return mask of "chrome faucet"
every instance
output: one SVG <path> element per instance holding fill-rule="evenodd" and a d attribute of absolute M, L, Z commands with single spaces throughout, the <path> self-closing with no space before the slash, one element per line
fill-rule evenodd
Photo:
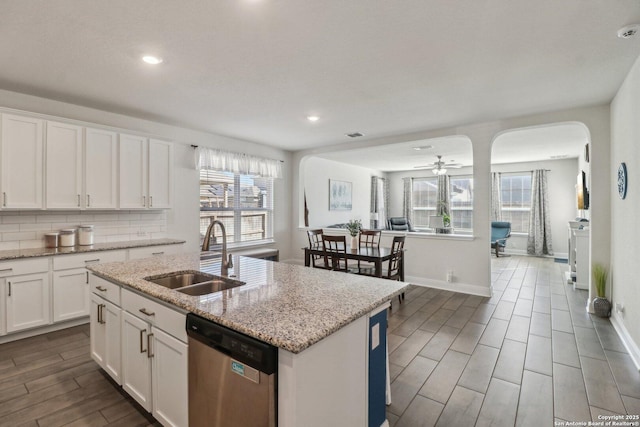
<path fill-rule="evenodd" d="M 210 245 L 210 241 L 213 231 L 215 224 L 219 225 L 222 232 L 222 240 L 223 238 L 222 247 L 221 275 L 222 276 L 228 276 L 228 269 L 233 267 L 232 259 L 232 255 L 230 253 L 227 257 L 227 239 L 226 230 L 223 223 L 218 220 L 213 220 L 210 224 L 206 232 L 203 243 L 202 247 L 202 251 L 209 251 Z"/>

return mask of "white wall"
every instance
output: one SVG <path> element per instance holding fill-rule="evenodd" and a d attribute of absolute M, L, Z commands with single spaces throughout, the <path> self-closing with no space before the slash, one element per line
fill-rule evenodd
<path fill-rule="evenodd" d="M 634 65 L 611 105 L 611 165 L 612 175 L 616 174 L 619 163 L 625 162 L 628 170 L 629 184 L 626 199 L 622 200 L 617 195 L 616 179 L 610 184 L 613 194 L 611 198 L 611 275 L 609 297 L 614 304 L 619 303 L 624 306 L 624 312 L 613 312 L 613 322 L 626 338 L 628 346 L 635 359 L 636 365 L 640 365 L 640 352 L 638 348 L 640 341 L 640 285 L 639 281 L 640 269 L 638 258 L 640 251 L 640 227 L 638 227 L 638 214 L 640 210 L 640 172 L 640 88 L 640 58 Z"/>
<path fill-rule="evenodd" d="M 303 162 L 302 167 L 304 178 L 307 203 L 309 211 L 309 224 L 310 228 L 319 227 L 324 227 L 334 224 L 339 224 L 358 219 L 362 221 L 363 227 L 368 228 L 370 223 L 370 208 L 371 176 L 385 176 L 376 170 L 351 165 L 317 157 L 309 157 Z M 329 179 L 352 182 L 352 210 L 348 211 L 342 210 L 329 210 Z"/>
<path fill-rule="evenodd" d="M 568 258 L 568 221 L 575 220 L 577 213 L 575 186 L 578 172 L 578 159 L 572 159 L 553 160 L 541 162 L 527 162 L 511 164 L 492 165 L 492 172 L 516 172 L 531 171 L 537 169 L 545 169 L 549 170 L 547 179 L 549 199 L 549 208 L 551 216 L 551 238 L 554 257 L 559 258 Z M 528 235 L 520 233 L 513 233 L 507 241 L 506 251 L 517 254 L 526 254 Z"/>
<path fill-rule="evenodd" d="M 10 108 L 112 127 L 119 129 L 140 132 L 159 138 L 175 141 L 174 202 L 173 209 L 166 213 L 166 237 L 183 239 L 187 241 L 186 250 L 199 250 L 199 179 L 194 164 L 194 151 L 190 144 L 219 148 L 235 152 L 241 152 L 284 161 L 284 178 L 275 180 L 276 204 L 274 208 L 274 235 L 276 242 L 274 246 L 280 250 L 281 260 L 290 257 L 291 225 L 291 153 L 286 151 L 251 142 L 203 132 L 123 115 L 8 91 L 0 90 L 0 106 Z M 107 212 L 106 214 L 116 219 L 119 212 Z"/>

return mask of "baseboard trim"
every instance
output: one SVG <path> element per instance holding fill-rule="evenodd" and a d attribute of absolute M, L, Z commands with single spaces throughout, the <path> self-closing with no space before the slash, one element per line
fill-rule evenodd
<path fill-rule="evenodd" d="M 484 287 L 477 285 L 458 282 L 450 282 L 411 276 L 406 276 L 404 282 L 416 285 L 451 291 L 456 292 L 487 297 L 491 297 L 492 291 L 490 287 Z"/>
<path fill-rule="evenodd" d="M 64 322 L 65 323 L 58 323 L 41 327 L 37 327 L 32 329 L 8 334 L 4 336 L 0 337 L 0 344 L 18 340 L 34 336 L 65 329 L 84 324 L 89 323 L 89 316 L 84 317 Z"/>
<path fill-rule="evenodd" d="M 610 320 L 613 326 L 634 363 L 636 367 L 636 369 L 640 371 L 640 349 L 634 341 L 630 335 L 624 324 L 622 319 L 619 314 L 613 311 Z"/>

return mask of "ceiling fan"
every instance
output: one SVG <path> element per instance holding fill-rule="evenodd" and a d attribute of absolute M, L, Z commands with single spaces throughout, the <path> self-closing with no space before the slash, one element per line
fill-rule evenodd
<path fill-rule="evenodd" d="M 446 173 L 448 168 L 461 168 L 463 165 L 459 163 L 455 163 L 453 160 L 446 162 L 442 160 L 442 155 L 437 155 L 438 160 L 429 165 L 417 166 L 413 167 L 416 169 L 422 169 L 433 170 L 434 175 L 442 175 Z"/>

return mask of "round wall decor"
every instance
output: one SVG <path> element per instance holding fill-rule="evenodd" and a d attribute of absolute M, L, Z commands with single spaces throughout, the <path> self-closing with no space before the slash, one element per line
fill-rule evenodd
<path fill-rule="evenodd" d="M 618 192 L 621 199 L 625 199 L 627 192 L 627 179 L 628 181 L 626 164 L 623 161 L 619 166 L 617 176 L 617 182 Z"/>

